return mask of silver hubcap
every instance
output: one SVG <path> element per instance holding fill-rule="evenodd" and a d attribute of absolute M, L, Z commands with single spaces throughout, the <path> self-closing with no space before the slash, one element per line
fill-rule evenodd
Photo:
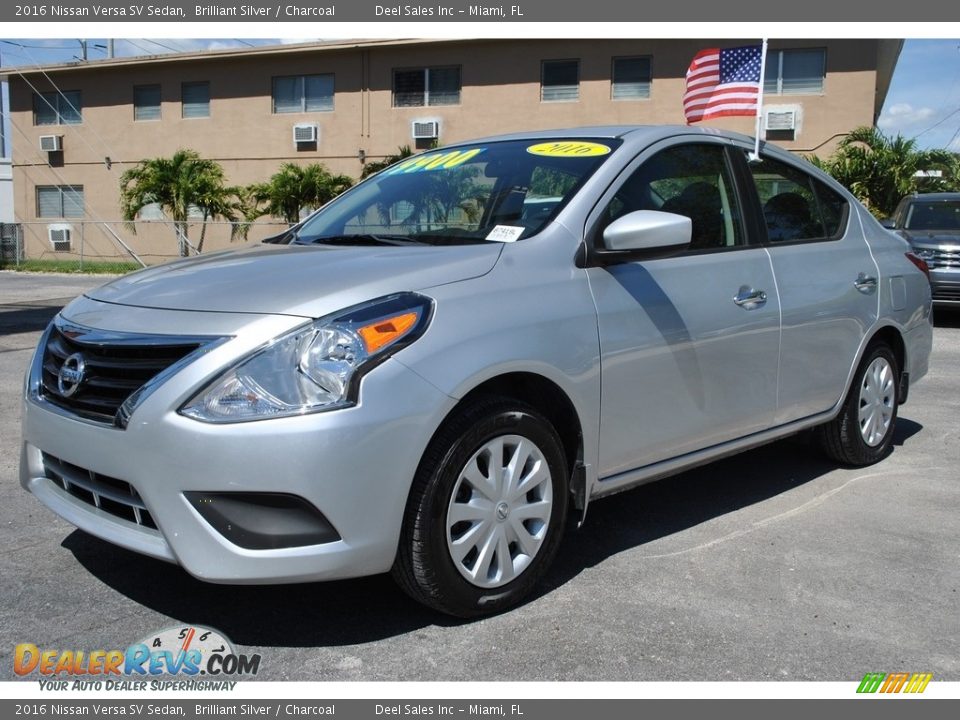
<path fill-rule="evenodd" d="M 860 391 L 859 404 L 859 426 L 862 438 L 869 447 L 876 447 L 882 442 L 892 422 L 895 398 L 895 386 L 892 367 L 885 358 L 877 358 L 869 365 L 864 376 Z"/>
<path fill-rule="evenodd" d="M 470 583 L 480 588 L 493 588 L 507 584 L 526 570 L 540 549 L 548 531 L 553 501 L 551 476 L 547 462 L 541 450 L 528 439 L 517 435 L 507 435 L 492 439 L 482 446 L 464 466 L 455 484 L 446 517 L 447 544 L 450 556 L 461 575 Z"/>

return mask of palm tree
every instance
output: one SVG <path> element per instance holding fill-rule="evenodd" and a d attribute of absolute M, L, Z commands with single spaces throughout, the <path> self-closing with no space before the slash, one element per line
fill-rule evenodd
<path fill-rule="evenodd" d="M 231 223 L 231 241 L 246 241 L 250 229 L 256 220 L 267 213 L 262 206 L 266 193 L 266 188 L 264 184 L 255 183 L 247 186 L 227 188 L 234 199 L 232 206 L 234 217 Z"/>
<path fill-rule="evenodd" d="M 919 150 L 915 139 L 887 136 L 875 127 L 859 127 L 847 135 L 840 143 L 836 152 L 826 161 L 811 157 L 807 158 L 844 185 L 879 218 L 892 216 L 900 199 L 914 192 L 929 192 L 949 189 L 944 179 L 917 176 L 918 171 L 941 170 L 945 176 L 955 175 L 956 156 L 944 150 Z"/>
<path fill-rule="evenodd" d="M 409 145 L 399 146 L 397 153 L 386 156 L 383 160 L 366 163 L 362 169 L 361 179 L 364 179 L 400 161 L 413 155 L 413 151 Z"/>
<path fill-rule="evenodd" d="M 180 256 L 187 256 L 189 252 L 188 223 L 191 212 L 199 211 L 204 220 L 197 252 L 201 252 L 208 218 L 223 217 L 233 220 L 223 168 L 214 161 L 201 158 L 196 151 L 181 148 L 171 158 L 155 158 L 142 161 L 121 175 L 121 212 L 123 220 L 130 224 L 131 232 L 137 232 L 133 222 L 145 206 L 156 204 L 173 220 Z"/>
<path fill-rule="evenodd" d="M 353 185 L 353 179 L 345 175 L 334 175 L 320 163 L 302 166 L 291 163 L 283 163 L 279 172 L 270 177 L 269 182 L 260 186 L 258 192 L 260 200 L 266 203 L 264 213 L 283 219 L 291 225 L 298 222 L 302 208 L 315 209 L 328 202 Z"/>

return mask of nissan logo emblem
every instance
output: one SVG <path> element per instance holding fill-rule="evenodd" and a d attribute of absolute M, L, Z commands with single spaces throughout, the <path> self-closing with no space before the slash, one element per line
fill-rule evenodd
<path fill-rule="evenodd" d="M 74 353 L 66 358 L 58 373 L 58 389 L 60 394 L 64 397 L 70 397 L 76 393 L 84 379 L 85 369 L 85 363 L 83 357 L 80 353 Z"/>

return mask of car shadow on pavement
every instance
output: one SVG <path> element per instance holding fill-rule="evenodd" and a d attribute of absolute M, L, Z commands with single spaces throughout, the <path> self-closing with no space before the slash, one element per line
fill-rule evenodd
<path fill-rule="evenodd" d="M 43 330 L 57 313 L 71 298 L 59 298 L 33 302 L 0 304 L 0 336 L 16 334 Z"/>
<path fill-rule="evenodd" d="M 323 583 L 264 586 L 226 586 L 200 582 L 176 566 L 133 553 L 76 530 L 61 543 L 91 574 L 119 593 L 156 612 L 186 623 L 205 625 L 220 630 L 240 646 L 305 647 L 362 644 L 409 633 L 427 626 L 453 626 L 468 623 L 436 613 L 409 599 L 386 575 Z M 568 531 L 554 565 L 529 602 L 567 583 L 583 571 L 619 553 L 766 500 L 818 478 L 837 467 L 811 450 L 809 434 L 803 434 L 617 495 L 616 499 L 591 502 L 585 526 Z M 894 445 L 899 448 L 923 427 L 903 417 L 897 423 Z"/>
<path fill-rule="evenodd" d="M 934 310 L 933 321 L 934 327 L 939 328 L 960 328 L 960 307 L 939 307 Z"/>
<path fill-rule="evenodd" d="M 838 465 L 824 456 L 815 445 L 812 430 L 789 438 L 691 470 L 660 482 L 654 482 L 612 497 L 590 503 L 586 522 L 582 528 L 568 533 L 560 550 L 560 558 L 546 578 L 546 591 L 563 585 L 581 572 L 619 553 L 683 531 L 713 519 L 762 502 L 815 480 L 837 469 Z M 894 453 L 923 428 L 918 422 L 898 417 L 893 436 Z"/>

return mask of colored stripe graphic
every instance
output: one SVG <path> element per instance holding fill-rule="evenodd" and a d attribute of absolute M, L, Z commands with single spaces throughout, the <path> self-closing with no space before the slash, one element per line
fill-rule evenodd
<path fill-rule="evenodd" d="M 859 693 L 875 693 L 879 688 L 886 675 L 885 673 L 866 673 L 856 692 Z"/>
<path fill-rule="evenodd" d="M 901 692 L 915 694 L 923 693 L 932 678 L 932 674 L 928 673 L 866 673 L 855 692 L 867 694 L 880 692 L 888 694 Z"/>
<path fill-rule="evenodd" d="M 922 693 L 932 678 L 932 674 L 928 673 L 924 674 L 920 673 L 914 673 L 911 677 L 904 692 L 907 693 Z"/>
<path fill-rule="evenodd" d="M 900 692 L 901 689 L 906 682 L 909 676 L 907 673 L 890 673 L 887 677 L 883 685 L 880 690 L 881 693 L 895 693 Z"/>

